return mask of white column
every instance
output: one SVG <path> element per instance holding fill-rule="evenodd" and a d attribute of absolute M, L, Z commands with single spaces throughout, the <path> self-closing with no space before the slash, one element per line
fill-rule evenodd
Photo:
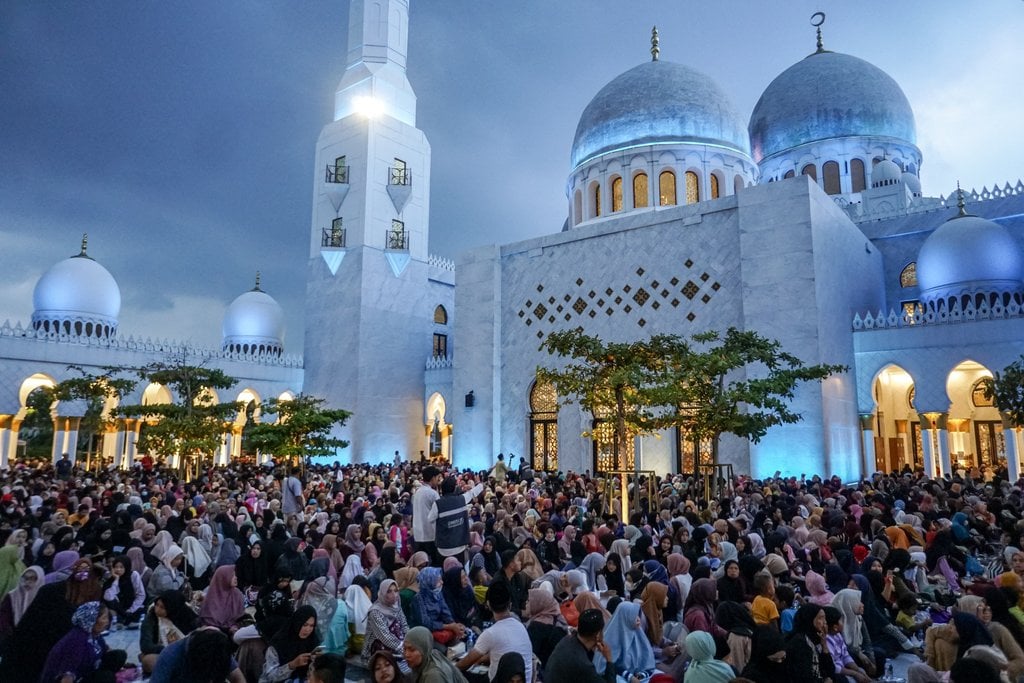
<path fill-rule="evenodd" d="M 58 417 L 53 419 L 54 425 L 54 430 L 52 448 L 52 462 L 55 464 L 62 456 L 64 452 L 65 440 L 65 432 L 64 427 L 66 419 Z"/>
<path fill-rule="evenodd" d="M 9 468 L 9 443 L 12 438 L 12 432 L 10 425 L 12 420 L 12 416 L 4 416 L 0 418 L 0 470 L 5 470 Z"/>
<path fill-rule="evenodd" d="M 66 432 L 66 451 L 69 455 L 70 461 L 74 464 L 77 459 L 77 450 L 79 431 L 78 429 L 82 418 L 72 417 L 68 419 L 68 429 Z"/>
<path fill-rule="evenodd" d="M 118 421 L 118 429 L 113 440 L 113 463 L 116 469 L 124 469 L 124 458 L 125 446 L 127 439 L 126 429 L 123 421 Z"/>
<path fill-rule="evenodd" d="M 952 474 L 949 435 L 947 427 L 948 413 L 940 413 L 936 421 L 939 453 L 940 462 L 942 470 L 940 474 L 943 476 Z"/>
<path fill-rule="evenodd" d="M 877 470 L 873 426 L 871 413 L 863 413 L 859 415 L 860 421 L 864 459 L 864 473 L 868 474 Z"/>
<path fill-rule="evenodd" d="M 127 422 L 127 427 L 125 435 L 125 451 L 124 458 L 122 462 L 124 469 L 131 469 L 134 465 L 137 452 L 136 448 L 138 435 L 137 431 L 138 427 L 138 421 L 132 420 Z"/>
<path fill-rule="evenodd" d="M 1016 482 L 1019 477 L 1020 471 L 1020 446 L 1019 435 L 1017 431 L 1011 427 L 1004 427 L 1004 436 L 1008 469 L 1008 479 L 1010 483 Z"/>
<path fill-rule="evenodd" d="M 933 430 L 931 427 L 931 421 L 922 415 L 921 425 L 922 429 L 922 434 L 923 466 L 927 477 L 935 477 L 935 469 L 936 455 L 934 451 Z"/>
<path fill-rule="evenodd" d="M 15 417 L 11 420 L 11 424 L 6 451 L 4 455 L 8 464 L 15 461 L 17 457 L 17 450 L 20 427 L 22 420 Z"/>
<path fill-rule="evenodd" d="M 241 458 L 241 451 L 242 441 L 240 427 L 237 430 L 232 432 L 230 443 L 230 448 L 228 452 L 228 458 L 224 463 L 225 466 L 232 461 Z"/>

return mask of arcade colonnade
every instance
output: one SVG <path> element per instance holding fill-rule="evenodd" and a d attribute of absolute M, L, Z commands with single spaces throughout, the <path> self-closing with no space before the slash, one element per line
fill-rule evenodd
<path fill-rule="evenodd" d="M 985 395 L 985 381 L 994 375 L 989 368 L 972 360 L 964 360 L 944 374 L 944 395 L 934 389 L 937 380 L 942 378 L 942 370 L 923 377 L 919 369 L 912 372 L 897 364 L 889 364 L 876 373 L 871 385 L 871 393 L 874 403 L 873 411 L 861 411 L 860 416 L 866 470 L 899 470 L 906 465 L 912 468 L 922 467 L 931 476 L 943 476 L 958 468 L 997 467 L 1004 460 L 1011 475 L 1020 472 L 1024 447 L 1022 435 Z M 931 384 L 931 389 L 927 395 L 917 387 Z"/>
<path fill-rule="evenodd" d="M 98 455 L 118 469 L 130 469 L 141 455 L 138 448 L 141 432 L 146 424 L 155 424 L 157 419 L 111 417 L 117 405 L 116 400 L 110 400 L 104 405 L 103 414 L 104 419 Z M 28 403 L 30 395 L 37 389 L 55 387 L 57 382 L 50 376 L 43 373 L 35 373 L 23 381 L 18 392 L 19 406 L 15 412 L 0 414 L 0 469 L 7 469 L 17 457 L 21 430 L 30 409 Z M 242 456 L 242 431 L 250 419 L 257 423 L 261 422 L 261 396 L 252 388 L 245 388 L 236 395 L 227 399 L 242 404 L 234 419 L 225 423 L 220 446 L 214 454 L 214 464 L 222 466 Z M 55 463 L 66 453 L 75 461 L 79 448 L 80 429 L 88 407 L 85 401 L 57 401 L 51 408 L 53 435 L 50 460 Z M 134 399 L 143 405 L 168 404 L 174 400 L 168 388 L 159 384 L 151 383 Z M 293 398 L 292 391 L 284 391 L 277 398 L 284 401 Z M 178 466 L 178 456 L 170 453 L 167 464 Z M 210 394 L 214 403 L 220 403 L 221 397 L 215 391 Z M 262 462 L 270 454 L 257 454 L 257 462 Z"/>

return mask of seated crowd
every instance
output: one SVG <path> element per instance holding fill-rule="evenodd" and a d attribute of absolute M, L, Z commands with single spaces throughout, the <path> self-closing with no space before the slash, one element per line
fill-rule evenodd
<path fill-rule="evenodd" d="M 502 460 L 492 472 L 445 471 L 426 462 L 298 468 L 285 472 L 242 464 L 208 470 L 192 482 L 159 468 L 55 476 L 53 468 L 20 464 L 0 476 L 0 681 L 12 683 L 107 683 L 147 677 L 156 683 L 254 683 L 371 681 L 375 683 L 579 683 L 860 682 L 891 678 L 893 660 L 902 655 L 908 681 L 1024 681 L 1024 483 L 976 470 L 936 479 L 907 471 L 851 484 L 815 478 L 736 479 L 720 497 L 706 496 L 692 476 L 667 476 L 652 483 L 657 498 L 647 499 L 647 481 L 631 482 L 637 500 L 627 519 L 621 519 L 619 501 L 604 499 L 602 479 L 578 474 L 509 471 Z M 106 635 L 118 629 L 138 630 L 139 658 L 107 646 Z"/>

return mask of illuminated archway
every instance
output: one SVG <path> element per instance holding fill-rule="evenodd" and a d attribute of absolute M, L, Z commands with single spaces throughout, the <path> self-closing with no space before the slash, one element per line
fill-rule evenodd
<path fill-rule="evenodd" d="M 426 413 L 425 434 L 427 438 L 427 454 L 431 460 L 441 459 L 451 463 L 452 454 L 451 447 L 452 425 L 445 422 L 446 404 L 444 397 L 440 393 L 436 392 L 429 397 L 426 407 Z"/>
<path fill-rule="evenodd" d="M 946 389 L 950 402 L 947 424 L 951 465 L 955 468 L 988 467 L 997 468 L 1006 458 L 1006 443 L 1001 418 L 997 408 L 984 395 L 985 380 L 993 378 L 992 372 L 982 364 L 968 359 L 956 365 L 947 377 Z"/>
<path fill-rule="evenodd" d="M 875 410 L 872 416 L 872 430 L 874 437 L 875 463 L 867 463 L 876 469 L 888 472 L 902 469 L 905 464 L 915 469 L 922 466 L 924 454 L 919 417 L 913 402 L 914 394 L 914 380 L 906 370 L 896 364 L 890 364 L 880 370 L 873 380 L 872 393 L 875 403 Z"/>

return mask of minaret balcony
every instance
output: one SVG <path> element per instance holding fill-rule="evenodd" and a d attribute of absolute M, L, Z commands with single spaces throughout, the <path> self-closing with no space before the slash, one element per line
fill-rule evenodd
<path fill-rule="evenodd" d="M 329 164 L 326 167 L 324 182 L 321 188 L 322 195 L 326 195 L 335 211 L 338 212 L 348 193 L 349 189 L 349 165 Z"/>
<path fill-rule="evenodd" d="M 385 243 L 385 249 L 391 251 L 409 251 L 409 236 L 406 230 L 393 230 L 386 230 Z"/>
<path fill-rule="evenodd" d="M 346 229 L 323 228 L 321 246 L 325 248 L 331 248 L 342 249 L 346 248 Z"/>
<path fill-rule="evenodd" d="M 392 186 L 410 186 L 411 184 L 412 175 L 411 170 L 407 167 L 389 167 L 388 176 L 388 184 Z"/>
<path fill-rule="evenodd" d="M 341 166 L 333 164 L 327 164 L 326 169 L 325 182 L 333 184 L 349 184 L 349 166 L 345 165 Z"/>

